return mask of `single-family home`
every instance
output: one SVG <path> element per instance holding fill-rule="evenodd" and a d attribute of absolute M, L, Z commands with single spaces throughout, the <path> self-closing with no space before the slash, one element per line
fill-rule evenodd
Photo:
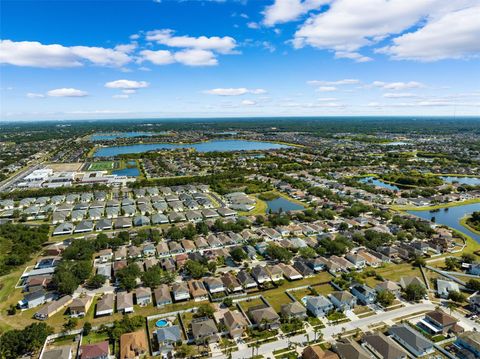
<path fill-rule="evenodd" d="M 146 334 L 144 330 L 138 330 L 140 331 L 130 333 L 122 334 L 120 337 L 120 359 L 136 359 L 141 357 L 148 353 L 149 348 L 148 344 L 148 340 Z"/>
<path fill-rule="evenodd" d="M 131 313 L 134 311 L 134 307 L 133 303 L 134 303 L 133 299 L 133 295 L 132 293 L 124 292 L 120 292 L 118 293 L 117 294 L 117 312 L 121 312 L 125 314 L 127 313 Z"/>
<path fill-rule="evenodd" d="M 114 311 L 115 299 L 115 295 L 112 293 L 107 293 L 102 296 L 97 302 L 96 307 L 96 316 L 112 315 Z"/>
<path fill-rule="evenodd" d="M 376 300 L 376 293 L 373 289 L 368 286 L 364 284 L 355 284 L 357 285 L 353 285 L 350 289 L 352 294 L 357 298 L 359 302 L 365 305 L 373 304 Z"/>
<path fill-rule="evenodd" d="M 356 304 L 356 299 L 353 295 L 346 291 L 336 291 L 329 294 L 329 298 L 332 303 L 337 309 L 338 310 L 343 311 L 350 310 L 354 308 Z"/>
<path fill-rule="evenodd" d="M 148 287 L 139 287 L 135 289 L 135 294 L 136 304 L 140 306 L 145 306 L 151 303 L 152 301 L 151 297 L 152 293 L 151 289 Z"/>
<path fill-rule="evenodd" d="M 281 307 L 281 314 L 283 318 L 287 318 L 289 319 L 294 318 L 303 319 L 307 317 L 307 311 L 303 305 L 296 301 L 287 304 L 283 304 Z"/>
<path fill-rule="evenodd" d="M 188 281 L 188 286 L 191 295 L 195 302 L 196 301 L 203 301 L 208 300 L 208 293 L 202 281 L 193 279 Z"/>
<path fill-rule="evenodd" d="M 417 357 L 425 356 L 434 352 L 435 350 L 433 344 L 417 331 L 412 328 L 406 324 L 399 324 L 391 327 L 388 331 L 392 338 L 393 338 L 404 347 L 412 353 Z"/>
<path fill-rule="evenodd" d="M 178 283 L 173 283 L 172 285 L 172 289 L 173 297 L 176 302 L 190 299 L 190 292 L 188 286 L 185 282 L 182 282 Z"/>
<path fill-rule="evenodd" d="M 169 287 L 165 284 L 162 284 L 154 289 L 154 293 L 155 301 L 157 307 L 162 307 L 168 304 L 172 304 L 172 300 Z"/>
<path fill-rule="evenodd" d="M 174 357 L 173 353 L 176 343 L 182 341 L 182 337 L 181 330 L 179 325 L 172 325 L 168 326 L 159 328 L 155 331 L 155 335 L 157 339 L 158 346 L 158 350 L 162 357 Z"/>
<path fill-rule="evenodd" d="M 334 306 L 323 294 L 318 296 L 307 296 L 305 300 L 305 304 L 307 309 L 310 313 L 316 317 L 325 317 L 330 311 L 334 310 Z"/>
<path fill-rule="evenodd" d="M 84 295 L 86 296 L 74 298 L 70 304 L 69 306 L 70 316 L 73 317 L 84 317 L 88 311 L 90 307 L 93 302 L 94 297 L 90 295 Z"/>
<path fill-rule="evenodd" d="M 247 323 L 245 317 L 237 311 L 233 311 L 227 310 L 224 315 L 223 322 L 227 329 L 231 338 L 235 339 L 236 338 L 240 338 L 243 334 L 247 328 Z"/>
<path fill-rule="evenodd" d="M 191 328 L 192 334 L 194 338 L 197 343 L 203 343 L 204 341 L 211 342 L 217 341 L 219 339 L 217 326 L 213 320 L 208 318 L 200 318 L 194 319 L 191 323 Z"/>

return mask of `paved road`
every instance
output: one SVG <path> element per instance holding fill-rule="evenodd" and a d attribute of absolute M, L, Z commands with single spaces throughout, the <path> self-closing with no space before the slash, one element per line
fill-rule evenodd
<path fill-rule="evenodd" d="M 383 312 L 369 317 L 360 319 L 346 323 L 339 324 L 334 326 L 330 326 L 322 330 L 323 335 L 325 340 L 329 340 L 334 336 L 345 331 L 355 330 L 359 328 L 365 330 L 370 325 L 382 322 L 394 320 L 394 319 L 411 315 L 418 312 L 431 310 L 435 309 L 435 304 L 428 302 L 425 302 L 413 305 L 409 304 L 405 307 L 387 312 Z M 272 357 L 274 357 L 269 354 L 276 350 L 287 348 L 289 341 L 293 343 L 307 343 L 307 338 L 305 334 L 301 334 L 287 339 L 280 339 L 274 342 L 267 343 L 259 347 L 258 352 L 259 355 L 266 355 Z M 251 358 L 251 348 L 248 348 L 232 353 L 232 359 L 242 359 Z M 308 328 L 307 333 L 309 340 L 313 340 L 315 335 L 312 329 Z"/>

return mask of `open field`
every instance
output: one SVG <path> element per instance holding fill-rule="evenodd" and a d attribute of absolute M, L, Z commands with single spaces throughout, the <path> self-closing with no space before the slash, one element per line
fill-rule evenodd
<path fill-rule="evenodd" d="M 89 165 L 88 170 L 89 171 L 108 171 L 113 170 L 115 166 L 115 162 L 113 161 L 101 161 L 97 162 L 93 162 Z"/>
<path fill-rule="evenodd" d="M 251 299 L 242 301 L 238 303 L 242 308 L 245 313 L 248 313 L 248 310 L 253 307 L 258 306 L 264 305 L 264 302 L 259 298 L 254 298 L 256 299 Z"/>
<path fill-rule="evenodd" d="M 387 264 L 381 268 L 376 268 L 375 271 L 377 275 L 381 275 L 384 279 L 387 279 L 393 281 L 399 281 L 401 277 L 408 276 L 416 276 L 422 279 L 423 278 L 420 271 L 418 267 L 414 267 L 409 263 L 403 263 L 399 264 Z M 367 286 L 374 287 L 381 282 L 374 277 L 369 277 L 365 279 Z"/>
<path fill-rule="evenodd" d="M 80 170 L 83 165 L 84 164 L 80 162 L 76 162 L 74 163 L 49 163 L 46 167 L 51 169 L 56 172 L 73 172 L 80 171 Z"/>

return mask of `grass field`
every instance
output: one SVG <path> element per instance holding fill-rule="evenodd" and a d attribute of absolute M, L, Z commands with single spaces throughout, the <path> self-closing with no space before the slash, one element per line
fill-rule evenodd
<path fill-rule="evenodd" d="M 264 295 L 264 297 L 274 309 L 276 312 L 280 313 L 282 305 L 287 304 L 292 302 L 292 301 L 284 292 L 282 293 L 274 293 L 273 295 L 270 293 Z"/>
<path fill-rule="evenodd" d="M 246 300 L 239 302 L 239 304 L 242 308 L 245 313 L 247 314 L 249 309 L 253 307 L 258 306 L 264 305 L 264 303 L 260 298 L 256 298 L 254 299 Z"/>
<path fill-rule="evenodd" d="M 397 282 L 401 277 L 408 276 L 415 276 L 423 279 L 420 271 L 418 267 L 414 267 L 409 263 L 402 263 L 400 264 L 388 264 L 381 268 L 374 269 L 376 273 L 386 279 Z M 373 288 L 381 282 L 374 277 L 369 277 L 365 279 L 367 285 Z"/>
<path fill-rule="evenodd" d="M 108 171 L 113 170 L 115 166 L 115 162 L 113 161 L 101 161 L 97 162 L 92 162 L 89 167 L 88 170 L 89 171 Z"/>

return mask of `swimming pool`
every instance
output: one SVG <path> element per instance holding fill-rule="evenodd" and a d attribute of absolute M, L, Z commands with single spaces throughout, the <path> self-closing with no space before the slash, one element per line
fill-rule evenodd
<path fill-rule="evenodd" d="M 159 327 L 164 327 L 168 326 L 168 321 L 164 319 L 160 319 L 162 320 L 158 320 L 156 323 L 156 326 Z"/>

